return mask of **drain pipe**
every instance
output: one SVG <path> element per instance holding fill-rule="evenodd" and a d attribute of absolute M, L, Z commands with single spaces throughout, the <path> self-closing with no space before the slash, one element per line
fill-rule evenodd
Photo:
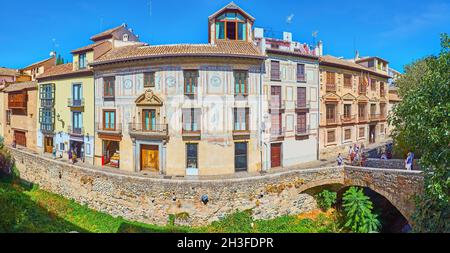
<path fill-rule="evenodd" d="M 317 140 L 316 149 L 317 155 L 316 153 L 317 159 L 318 160 L 320 160 L 320 116 L 321 112 L 320 91 L 320 58 L 319 58 L 316 65 L 317 67 L 317 74 L 318 72 L 317 79 L 318 88 L 317 95 L 318 106 L 317 121 Z"/>

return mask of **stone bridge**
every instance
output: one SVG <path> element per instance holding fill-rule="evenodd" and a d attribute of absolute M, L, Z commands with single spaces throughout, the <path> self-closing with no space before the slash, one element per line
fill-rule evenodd
<path fill-rule="evenodd" d="M 395 206 L 411 224 L 411 215 L 414 209 L 413 195 L 421 194 L 423 181 L 422 172 L 391 169 L 365 168 L 349 166 L 291 170 L 241 178 L 228 178 L 204 180 L 155 178 L 136 173 L 125 173 L 107 169 L 88 168 L 57 161 L 21 150 L 10 148 L 22 179 L 38 184 L 43 189 L 59 194 L 95 209 L 116 216 L 121 216 L 127 219 L 156 224 L 166 224 L 170 214 L 181 217 L 179 224 L 192 225 L 204 225 L 221 218 L 226 214 L 238 210 L 252 209 L 254 217 L 258 219 L 265 219 L 287 214 L 293 215 L 317 208 L 314 198 L 305 192 L 313 187 L 337 184 L 344 186 L 358 186 L 367 187 L 383 196 Z M 205 204 L 200 200 L 202 195 L 208 195 L 209 202 Z"/>

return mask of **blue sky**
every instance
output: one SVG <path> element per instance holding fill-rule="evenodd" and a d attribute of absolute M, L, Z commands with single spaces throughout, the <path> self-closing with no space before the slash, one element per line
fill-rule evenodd
<path fill-rule="evenodd" d="M 66 1 L 48 0 L 38 1 L 24 0 L 20 1 L 2 1 L 0 15 L 0 66 L 19 68 L 46 58 L 52 49 L 60 53 L 67 59 L 71 57 L 70 50 L 90 44 L 89 37 L 103 30 L 126 23 L 139 35 L 142 41 L 152 44 L 195 43 L 206 43 L 208 38 L 207 17 L 231 1 L 227 0 L 132 0 L 123 1 L 89 0 Z M 318 0 L 314 1 L 292 0 L 234 0 L 237 4 L 256 18 L 255 26 L 273 30 L 276 35 L 284 31 L 291 31 L 295 41 L 312 43 L 312 31 L 318 31 L 318 38 L 324 41 L 324 53 L 349 58 L 353 57 L 355 49 L 359 49 L 361 56 L 376 55 L 389 60 L 391 66 L 401 71 L 404 65 L 421 57 L 439 52 L 439 34 L 443 32 L 450 33 L 450 1 L 446 0 L 408 0 L 344 1 Z M 291 16 L 290 22 L 286 21 Z"/>

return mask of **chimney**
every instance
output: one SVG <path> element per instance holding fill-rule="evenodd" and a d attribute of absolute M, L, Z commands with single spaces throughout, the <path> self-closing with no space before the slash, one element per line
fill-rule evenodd
<path fill-rule="evenodd" d="M 318 46 L 318 54 L 319 56 L 323 56 L 323 42 L 320 40 L 319 39 Z"/>
<path fill-rule="evenodd" d="M 283 32 L 283 40 L 285 41 L 292 42 L 292 33 L 288 32 Z"/>

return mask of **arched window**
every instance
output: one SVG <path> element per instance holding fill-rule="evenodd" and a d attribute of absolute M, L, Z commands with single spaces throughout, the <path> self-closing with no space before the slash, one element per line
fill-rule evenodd
<path fill-rule="evenodd" d="M 227 12 L 220 16 L 216 20 L 216 39 L 235 40 L 247 40 L 247 21 L 240 13 L 236 12 Z"/>

